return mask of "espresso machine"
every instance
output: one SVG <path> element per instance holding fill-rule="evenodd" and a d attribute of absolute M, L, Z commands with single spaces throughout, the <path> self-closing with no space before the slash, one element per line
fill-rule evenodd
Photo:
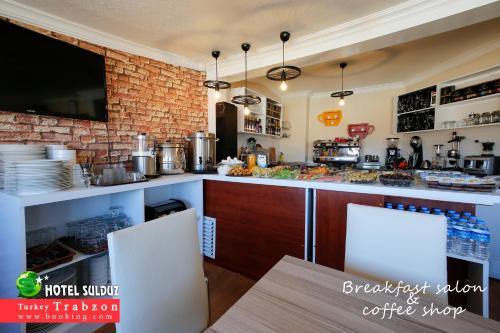
<path fill-rule="evenodd" d="M 461 157 L 460 152 L 460 142 L 466 137 L 462 136 L 458 136 L 456 131 L 455 133 L 455 130 L 452 134 L 452 139 L 447 142 L 451 144 L 451 149 L 447 150 L 448 164 L 450 169 L 458 170 L 461 169 L 459 165 L 460 157 Z"/>
<path fill-rule="evenodd" d="M 418 136 L 413 136 L 410 140 L 410 146 L 412 147 L 413 151 L 410 156 L 409 159 L 409 167 L 413 169 L 417 169 L 422 167 L 423 161 L 423 156 L 422 139 Z"/>
<path fill-rule="evenodd" d="M 393 169 L 396 162 L 400 157 L 400 151 L 398 147 L 399 138 L 387 138 L 388 144 L 389 145 L 386 150 L 386 155 L 385 164 L 386 168 L 391 169 Z"/>
<path fill-rule="evenodd" d="M 336 166 L 354 165 L 359 162 L 360 152 L 360 146 L 359 137 L 349 137 L 347 138 L 335 138 L 335 140 L 318 140 L 313 142 L 314 152 L 313 161 L 316 163 L 321 163 Z"/>

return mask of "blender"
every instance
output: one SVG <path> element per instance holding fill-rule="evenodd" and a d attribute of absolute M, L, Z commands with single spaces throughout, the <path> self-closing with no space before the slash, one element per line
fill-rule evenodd
<path fill-rule="evenodd" d="M 456 131 L 452 133 L 452 139 L 447 143 L 451 143 L 451 149 L 447 151 L 448 163 L 450 165 L 451 169 L 458 170 L 460 169 L 459 165 L 460 155 L 460 142 L 466 137 L 462 136 L 458 136 Z"/>
<path fill-rule="evenodd" d="M 133 137 L 134 142 L 132 154 L 133 170 L 142 174 L 148 178 L 155 178 L 159 176 L 157 169 L 156 156 L 156 142 L 154 137 L 150 136 L 145 133 L 142 133 L 138 135 Z"/>
<path fill-rule="evenodd" d="M 434 153 L 432 161 L 432 168 L 435 169 L 440 169 L 444 168 L 445 164 L 445 159 L 443 153 L 443 149 L 444 145 L 442 144 L 438 144 L 434 145 Z"/>
<path fill-rule="evenodd" d="M 388 169 L 393 169 L 397 160 L 400 158 L 400 151 L 398 147 L 397 147 L 399 140 L 399 138 L 387 138 L 388 144 L 389 145 L 386 150 L 386 155 L 385 164 Z"/>

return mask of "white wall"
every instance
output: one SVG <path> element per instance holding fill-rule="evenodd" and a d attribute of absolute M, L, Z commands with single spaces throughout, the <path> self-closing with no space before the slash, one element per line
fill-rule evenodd
<path fill-rule="evenodd" d="M 303 143 L 307 141 L 308 161 L 312 160 L 312 142 L 317 139 L 332 139 L 338 136 L 347 136 L 347 125 L 351 123 L 369 123 L 375 126 L 375 132 L 362 141 L 362 155 L 369 154 L 378 154 L 381 159 L 385 159 L 386 137 L 401 137 L 399 146 L 403 151 L 403 157 L 407 158 L 410 150 L 409 141 L 413 135 L 419 135 L 423 141 L 424 158 L 432 160 L 433 144 L 445 144 L 445 151 L 449 147 L 448 142 L 451 138 L 453 130 L 444 130 L 414 134 L 396 134 L 392 133 L 393 105 L 394 97 L 400 94 L 451 79 L 500 64 L 499 54 L 500 50 L 500 45 L 496 52 L 491 52 L 463 64 L 439 68 L 435 68 L 435 72 L 425 78 L 403 88 L 387 87 L 374 87 L 355 92 L 352 96 L 346 97 L 346 103 L 344 107 L 340 108 L 337 103 L 337 99 L 330 98 L 328 93 L 310 95 L 302 93 L 294 94 L 285 94 L 282 98 L 285 119 L 290 119 L 292 128 L 291 139 L 281 139 L 281 149 L 284 153 L 287 160 L 292 160 L 303 155 Z M 482 146 L 474 141 L 496 141 L 493 154 L 500 155 L 500 126 L 496 126 L 462 129 L 457 129 L 458 134 L 466 137 L 461 146 L 462 156 L 481 154 Z M 326 127 L 316 119 L 319 114 L 328 110 L 343 109 L 343 118 L 341 124 L 337 127 Z M 306 130 L 302 127 L 309 123 Z"/>

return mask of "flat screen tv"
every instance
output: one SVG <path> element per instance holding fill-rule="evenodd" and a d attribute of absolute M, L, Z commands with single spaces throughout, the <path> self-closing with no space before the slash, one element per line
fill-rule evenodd
<path fill-rule="evenodd" d="M 0 19 L 0 110 L 33 114 L 101 121 L 107 121 L 105 69 L 104 56 L 100 55 L 4 21 Z"/>

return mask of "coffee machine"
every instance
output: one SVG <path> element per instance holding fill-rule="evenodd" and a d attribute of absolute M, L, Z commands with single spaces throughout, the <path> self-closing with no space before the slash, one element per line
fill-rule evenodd
<path fill-rule="evenodd" d="M 349 165 L 354 165 L 359 162 L 360 150 L 360 144 L 359 137 L 336 138 L 333 140 L 317 140 L 313 142 L 314 151 L 313 154 L 313 161 L 316 163 L 322 163 L 339 167 Z"/>
<path fill-rule="evenodd" d="M 452 134 L 452 139 L 447 143 L 451 143 L 451 147 L 452 148 L 447 151 L 448 162 L 449 168 L 457 170 L 460 169 L 459 163 L 461 155 L 460 154 L 460 142 L 466 137 L 462 136 L 458 136 L 456 131 L 455 133 L 455 130 Z"/>
<path fill-rule="evenodd" d="M 413 149 L 413 153 L 410 155 L 409 162 L 409 167 L 413 169 L 417 169 L 422 167 L 423 161 L 423 156 L 422 139 L 418 136 L 412 136 L 410 140 L 410 145 Z"/>
<path fill-rule="evenodd" d="M 482 142 L 483 150 L 482 154 L 479 156 L 466 156 L 464 159 L 464 171 L 470 174 L 482 176 L 487 176 L 495 174 L 495 167 L 498 157 L 496 159 L 492 152 L 493 150 L 494 142 Z M 480 142 L 476 140 L 477 143 Z"/>
<path fill-rule="evenodd" d="M 389 145 L 386 150 L 386 155 L 385 164 L 386 168 L 391 169 L 393 169 L 397 160 L 400 158 L 400 151 L 398 147 L 397 147 L 399 140 L 399 138 L 387 138 L 388 144 Z"/>

